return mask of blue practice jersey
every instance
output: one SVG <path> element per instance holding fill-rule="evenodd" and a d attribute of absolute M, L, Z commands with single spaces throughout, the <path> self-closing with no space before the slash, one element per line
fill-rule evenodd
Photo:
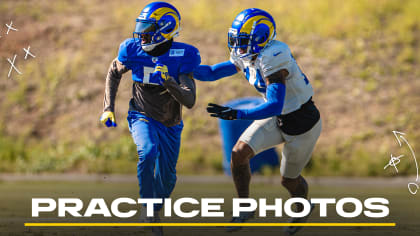
<path fill-rule="evenodd" d="M 154 72 L 154 69 L 157 63 L 163 64 L 167 66 L 169 75 L 175 79 L 179 84 L 179 74 L 187 74 L 193 72 L 196 67 L 201 63 L 201 58 L 198 49 L 193 46 L 183 43 L 177 42 L 173 42 L 171 48 L 163 55 L 156 57 L 150 55 L 143 51 L 141 45 L 132 38 L 129 38 L 120 45 L 118 56 L 118 60 L 129 69 L 132 71 L 132 80 L 145 84 L 153 84 L 158 85 L 157 81 L 153 81 L 149 75 Z"/>

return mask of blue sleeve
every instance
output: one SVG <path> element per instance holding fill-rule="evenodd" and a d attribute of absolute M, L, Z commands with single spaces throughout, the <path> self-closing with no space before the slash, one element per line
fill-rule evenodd
<path fill-rule="evenodd" d="M 133 48 L 133 43 L 134 43 L 132 39 L 128 39 L 126 40 L 120 44 L 118 55 L 118 59 L 121 63 L 127 67 L 127 68 L 132 69 L 131 63 L 129 57 L 129 56 L 132 52 Z"/>
<path fill-rule="evenodd" d="M 199 51 L 195 47 L 191 47 L 191 48 L 186 49 L 186 53 L 184 57 L 182 65 L 181 65 L 179 73 L 182 74 L 188 74 L 192 72 L 200 65 L 201 61 L 201 57 Z"/>
<path fill-rule="evenodd" d="M 237 70 L 235 65 L 230 61 L 226 61 L 226 62 L 219 63 L 212 66 L 206 65 L 201 65 L 195 70 L 194 71 L 194 78 L 201 81 L 213 81 L 229 76 L 231 76 L 237 73 Z"/>
<path fill-rule="evenodd" d="M 285 85 L 281 83 L 274 83 L 269 85 L 268 86 L 266 92 L 267 102 L 264 103 L 254 108 L 250 109 L 246 109 L 238 110 L 237 119 L 256 120 L 263 119 L 274 116 L 281 115 L 282 110 L 283 108 L 286 89 Z"/>

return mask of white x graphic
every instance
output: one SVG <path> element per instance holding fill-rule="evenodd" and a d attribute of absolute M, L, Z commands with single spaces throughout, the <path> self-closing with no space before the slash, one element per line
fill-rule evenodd
<path fill-rule="evenodd" d="M 37 57 L 30 52 L 30 47 L 29 45 L 27 49 L 25 48 L 22 49 L 26 52 L 24 53 L 26 53 L 24 59 L 26 60 L 28 55 L 32 56 L 33 58 Z"/>
<path fill-rule="evenodd" d="M 17 73 L 18 72 L 19 74 L 23 74 L 15 67 L 15 64 L 14 66 L 15 60 L 17 55 L 15 54 L 12 62 L 8 57 L 7 60 L 11 65 L 8 75 L 8 77 L 9 79 L 12 71 L 12 69 L 15 69 Z"/>
<path fill-rule="evenodd" d="M 13 28 L 12 24 L 13 26 L 13 22 L 11 21 L 10 25 L 6 24 L 4 25 L 6 25 L 8 29 L 6 33 L 7 34 L 8 34 L 10 30 L 17 31 L 19 30 L 15 28 Z"/>

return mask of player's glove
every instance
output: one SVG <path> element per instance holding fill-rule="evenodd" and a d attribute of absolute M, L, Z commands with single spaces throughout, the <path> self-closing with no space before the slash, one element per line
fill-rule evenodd
<path fill-rule="evenodd" d="M 117 126 L 115 117 L 114 113 L 115 112 L 107 111 L 103 113 L 100 119 L 100 120 L 105 126 L 110 127 L 115 127 Z"/>
<path fill-rule="evenodd" d="M 217 104 L 209 103 L 207 107 L 207 112 L 210 113 L 210 116 L 215 117 L 216 117 L 227 120 L 232 120 L 237 119 L 237 110 L 233 109 L 229 107 L 221 106 Z"/>
<path fill-rule="evenodd" d="M 154 78 L 157 78 L 159 84 L 161 85 L 170 78 L 168 71 L 168 70 L 167 66 L 159 63 L 157 64 L 156 65 L 155 70 L 152 74 L 153 79 Z"/>

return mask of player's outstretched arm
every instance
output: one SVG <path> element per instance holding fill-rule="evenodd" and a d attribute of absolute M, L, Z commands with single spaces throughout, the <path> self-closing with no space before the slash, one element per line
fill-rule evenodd
<path fill-rule="evenodd" d="M 288 75 L 288 71 L 285 69 L 276 72 L 272 74 L 265 78 L 268 85 L 266 91 L 266 97 L 267 101 L 264 103 L 254 108 L 248 109 L 238 110 L 238 119 L 243 119 L 256 120 L 263 119 L 274 116 L 281 115 L 282 110 L 283 108 L 286 91 L 285 80 Z"/>
<path fill-rule="evenodd" d="M 171 77 L 163 82 L 163 85 L 175 99 L 176 100 L 183 105 L 190 109 L 194 106 L 196 99 L 196 88 L 195 83 L 192 77 L 194 73 L 191 73 L 187 74 L 180 74 L 179 77 L 180 84 L 179 84 Z"/>
<path fill-rule="evenodd" d="M 284 69 L 274 73 L 266 78 L 268 84 L 266 92 L 266 96 L 267 100 L 266 102 L 254 108 L 248 109 L 233 109 L 229 107 L 226 107 L 215 104 L 208 104 L 207 110 L 211 116 L 229 120 L 236 119 L 256 120 L 263 119 L 274 116 L 281 115 L 284 103 L 285 93 L 286 95 L 285 79 L 289 73 Z"/>
<path fill-rule="evenodd" d="M 105 92 L 103 106 L 104 106 L 103 111 L 104 111 L 100 119 L 103 124 L 108 127 L 116 127 L 116 122 L 114 113 L 114 109 L 116 96 L 118 90 L 119 84 L 123 74 L 129 70 L 126 66 L 124 66 L 116 57 L 112 62 L 108 70 L 107 77 L 106 75 Z"/>
<path fill-rule="evenodd" d="M 194 71 L 194 78 L 201 81 L 215 81 L 225 77 L 231 76 L 237 73 L 238 72 L 238 68 L 230 61 L 225 61 L 227 62 L 222 62 L 211 66 L 209 65 L 201 65 L 197 67 Z"/>

